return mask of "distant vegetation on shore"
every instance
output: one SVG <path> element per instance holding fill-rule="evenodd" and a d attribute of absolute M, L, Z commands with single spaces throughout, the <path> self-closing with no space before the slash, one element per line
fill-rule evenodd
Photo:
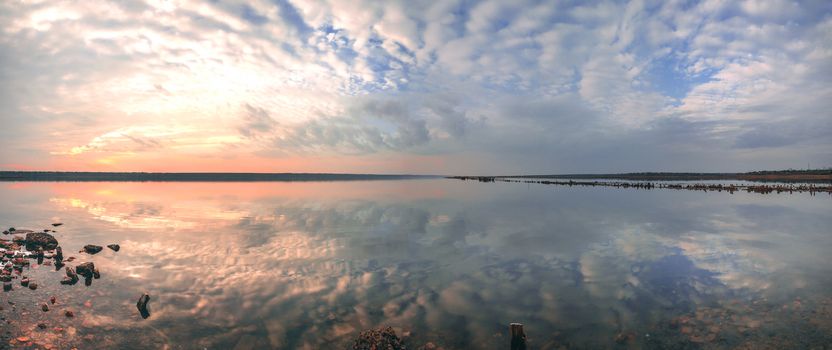
<path fill-rule="evenodd" d="M 498 178 L 540 178 L 563 179 L 607 179 L 630 180 L 671 181 L 729 180 L 766 181 L 789 182 L 823 182 L 832 181 L 832 168 L 825 169 L 801 170 L 769 170 L 740 173 L 708 173 L 686 172 L 643 172 L 608 174 L 571 174 L 494 176 Z"/>

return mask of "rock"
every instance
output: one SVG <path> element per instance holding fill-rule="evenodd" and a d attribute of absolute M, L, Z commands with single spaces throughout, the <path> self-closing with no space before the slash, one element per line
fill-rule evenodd
<path fill-rule="evenodd" d="M 52 225 L 53 227 L 57 227 L 63 225 L 63 223 L 53 223 Z"/>
<path fill-rule="evenodd" d="M 76 273 L 72 268 L 67 266 L 65 270 L 66 272 L 66 276 L 61 282 L 61 284 L 70 285 L 77 283 L 79 279 L 77 274 Z"/>
<path fill-rule="evenodd" d="M 59 262 L 63 260 L 64 256 L 63 258 L 62 248 L 59 246 L 54 250 L 56 250 L 54 259 Z"/>
<path fill-rule="evenodd" d="M 117 244 L 111 244 L 106 246 L 114 251 L 118 252 L 120 250 L 120 246 Z"/>
<path fill-rule="evenodd" d="M 74 312 L 70 310 L 65 310 L 64 314 L 65 314 L 66 317 L 70 318 L 74 317 Z"/>
<path fill-rule="evenodd" d="M 98 268 L 95 268 L 93 271 L 93 277 L 96 279 L 100 279 L 101 276 L 99 271 Z"/>
<path fill-rule="evenodd" d="M 397 336 L 391 327 L 383 327 L 367 330 L 361 332 L 358 337 L 354 340 L 352 348 L 354 350 L 372 350 L 379 349 L 394 350 L 405 349 L 405 347 Z"/>
<path fill-rule="evenodd" d="M 56 298 L 55 296 L 51 296 L 50 298 L 50 302 L 51 304 L 55 304 L 56 302 Z"/>
<path fill-rule="evenodd" d="M 32 232 L 26 234 L 25 242 L 28 250 L 35 250 L 35 248 L 40 247 L 47 250 L 56 249 L 58 242 L 56 238 L 50 234 L 43 232 Z"/>
<path fill-rule="evenodd" d="M 47 304 L 45 303 L 44 302 L 41 306 L 42 311 L 44 312 L 48 312 L 49 310 L 49 308 Z"/>
<path fill-rule="evenodd" d="M 89 254 L 96 254 L 102 250 L 104 248 L 103 247 L 95 245 L 86 245 L 83 247 L 83 251 Z"/>
<path fill-rule="evenodd" d="M 46 329 L 47 327 L 46 323 L 40 322 L 42 323 L 38 323 L 38 328 L 42 329 Z"/>
<path fill-rule="evenodd" d="M 4 291 L 11 291 L 12 289 L 12 284 L 9 282 L 4 282 L 3 287 Z"/>
<path fill-rule="evenodd" d="M 13 227 L 11 227 L 7 230 L 10 232 L 13 232 L 17 230 Z"/>
<path fill-rule="evenodd" d="M 20 285 L 25 287 L 29 285 L 30 281 L 29 279 L 24 277 L 25 278 L 22 278 L 20 282 L 22 284 Z"/>
<path fill-rule="evenodd" d="M 149 317 L 150 316 L 150 312 L 147 305 L 150 299 L 150 297 L 148 293 L 143 293 L 140 297 L 136 305 L 143 319 L 145 319 Z"/>
<path fill-rule="evenodd" d="M 81 275 L 87 278 L 92 278 L 95 268 L 94 263 L 90 262 L 83 262 L 85 263 L 78 264 L 75 269 L 78 275 Z"/>
<path fill-rule="evenodd" d="M 25 336 L 20 336 L 22 337 L 17 337 L 16 339 L 18 342 L 25 343 L 29 342 L 31 340 L 30 338 Z"/>
<path fill-rule="evenodd" d="M 31 283 L 30 283 L 28 287 L 29 287 L 30 290 L 36 290 L 38 288 L 38 284 L 33 282 Z"/>
<path fill-rule="evenodd" d="M 635 334 L 631 332 L 620 332 L 622 333 L 618 333 L 614 339 L 615 343 L 622 344 L 634 341 L 635 339 Z"/>

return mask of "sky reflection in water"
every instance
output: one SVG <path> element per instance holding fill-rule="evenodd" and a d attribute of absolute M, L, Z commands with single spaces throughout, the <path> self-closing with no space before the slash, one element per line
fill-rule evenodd
<path fill-rule="evenodd" d="M 311 183 L 22 183 L 2 184 L 0 225 L 40 229 L 54 220 L 66 223 L 56 235 L 66 251 L 76 252 L 85 244 L 121 243 L 120 253 L 107 251 L 92 258 L 105 276 L 88 288 L 58 286 L 59 274 L 49 269 L 35 269 L 29 273 L 42 281 L 42 295 L 56 293 L 79 310 L 77 321 L 60 321 L 77 328 L 76 338 L 93 333 L 98 346 L 140 347 L 169 345 L 186 348 L 343 348 L 359 330 L 385 324 L 412 332 L 411 344 L 418 346 L 430 341 L 448 348 L 505 348 L 508 322 L 524 322 L 532 345 L 543 348 L 616 346 L 615 335 L 627 334 L 624 346 L 689 345 L 699 331 L 685 332 L 673 319 L 714 309 L 735 328 L 699 332 L 716 334 L 709 344 L 719 347 L 777 341 L 784 334 L 811 341 L 829 339 L 832 329 L 825 318 L 804 320 L 806 325 L 770 320 L 762 326 L 753 324 L 797 300 L 808 305 L 826 305 L 832 283 L 829 258 L 832 199 L 826 196 L 737 194 L 578 188 L 515 184 L 481 184 L 439 179 L 429 180 Z M 142 321 L 133 305 L 143 290 L 151 293 L 151 318 Z M 34 322 L 48 316 L 35 315 L 25 318 Z M 762 335 L 753 332 L 763 328 L 775 330 Z"/>

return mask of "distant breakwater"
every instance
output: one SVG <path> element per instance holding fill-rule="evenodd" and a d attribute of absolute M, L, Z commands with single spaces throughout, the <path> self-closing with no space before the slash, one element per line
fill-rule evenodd
<path fill-rule="evenodd" d="M 742 192 L 766 194 L 773 193 L 808 193 L 812 195 L 819 193 L 824 193 L 832 195 L 832 185 L 802 184 L 764 184 L 756 185 L 720 184 L 692 183 L 688 184 L 657 182 L 599 181 L 549 180 L 478 176 L 455 176 L 447 178 L 467 181 L 490 182 L 506 182 L 569 186 L 600 187 L 626 188 L 631 189 L 664 189 L 725 192 L 731 193 Z"/>

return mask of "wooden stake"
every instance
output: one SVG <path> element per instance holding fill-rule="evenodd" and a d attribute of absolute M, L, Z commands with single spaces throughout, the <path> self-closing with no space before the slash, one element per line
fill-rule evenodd
<path fill-rule="evenodd" d="M 511 343 L 511 350 L 526 350 L 526 336 L 523 330 L 523 324 L 517 323 L 510 323 Z"/>

